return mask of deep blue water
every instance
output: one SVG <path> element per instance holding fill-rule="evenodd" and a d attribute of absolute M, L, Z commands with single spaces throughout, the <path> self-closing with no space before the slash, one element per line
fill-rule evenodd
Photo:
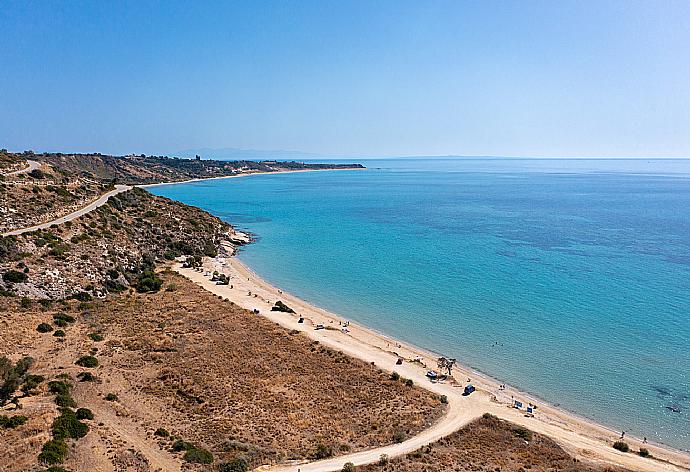
<path fill-rule="evenodd" d="M 150 191 L 205 209 L 259 238 L 241 252 L 240 258 L 269 281 L 309 301 L 384 332 L 457 359 L 500 380 L 629 434 L 656 440 L 686 450 L 690 449 L 690 160 L 544 160 L 468 159 L 438 160 L 400 159 L 362 161 L 370 170 L 267 175 L 157 187 Z"/>

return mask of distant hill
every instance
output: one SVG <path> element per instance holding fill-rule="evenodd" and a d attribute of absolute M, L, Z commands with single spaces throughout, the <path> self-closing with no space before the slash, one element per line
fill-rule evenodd
<path fill-rule="evenodd" d="M 170 158 L 166 156 L 112 156 L 100 154 L 36 153 L 27 152 L 20 155 L 12 155 L 8 157 L 19 157 L 32 159 L 48 164 L 65 175 L 75 175 L 105 183 L 119 183 L 135 185 L 229 176 L 246 173 L 263 172 L 277 172 L 289 170 L 314 170 L 364 168 L 359 164 L 332 164 L 306 163 L 294 161 L 254 160 L 204 160 L 177 158 Z"/>

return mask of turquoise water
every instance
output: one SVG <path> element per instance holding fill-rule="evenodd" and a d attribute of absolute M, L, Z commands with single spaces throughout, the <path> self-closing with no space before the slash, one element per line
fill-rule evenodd
<path fill-rule="evenodd" d="M 257 242 L 241 251 L 240 258 L 269 281 L 309 301 L 391 335 L 455 358 L 500 380 L 614 428 L 688 450 L 690 440 L 690 160 L 434 160 L 398 159 L 362 161 L 370 170 L 268 175 L 157 187 L 150 191 L 202 208 L 257 236 Z"/>

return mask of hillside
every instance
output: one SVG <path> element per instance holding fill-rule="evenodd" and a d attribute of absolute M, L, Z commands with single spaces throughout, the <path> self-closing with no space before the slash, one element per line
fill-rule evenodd
<path fill-rule="evenodd" d="M 99 154 L 78 154 L 44 153 L 42 154 L 33 154 L 31 158 L 48 164 L 63 171 L 84 177 L 110 183 L 118 183 L 135 185 L 227 176 L 253 172 L 277 172 L 289 170 L 354 169 L 364 168 L 359 164 L 316 164 L 295 162 L 257 161 L 223 161 L 169 158 L 164 156 L 111 156 Z"/>

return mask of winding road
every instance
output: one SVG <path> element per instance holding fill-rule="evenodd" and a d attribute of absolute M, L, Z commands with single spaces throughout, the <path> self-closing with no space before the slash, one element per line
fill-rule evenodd
<path fill-rule="evenodd" d="M 8 236 L 19 235 L 25 233 L 48 228 L 53 225 L 58 224 L 62 224 L 80 217 L 92 211 L 105 204 L 111 196 L 113 196 L 131 189 L 131 186 L 123 185 L 115 185 L 114 189 L 102 195 L 97 199 L 85 206 L 73 212 L 66 215 L 44 223 L 29 227 L 14 230 L 2 234 L 3 237 Z"/>
<path fill-rule="evenodd" d="M 26 168 L 11 172 L 4 174 L 6 176 L 12 176 L 21 174 L 28 173 L 39 168 L 41 166 L 40 162 L 32 160 L 27 160 L 28 166 Z"/>

